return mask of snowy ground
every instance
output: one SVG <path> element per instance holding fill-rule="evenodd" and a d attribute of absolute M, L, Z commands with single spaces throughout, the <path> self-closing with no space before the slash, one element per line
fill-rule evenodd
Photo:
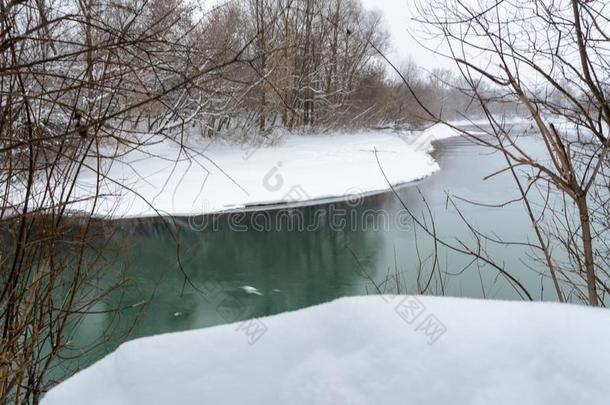
<path fill-rule="evenodd" d="M 610 311 L 562 304 L 486 301 L 437 297 L 372 296 L 344 299 L 298 311 L 242 323 L 139 339 L 122 345 L 117 351 L 51 390 L 43 399 L 42 405 L 281 404 L 508 404 L 590 404 L 607 404 L 610 396 L 610 343 Z"/>
<path fill-rule="evenodd" d="M 428 154 L 432 140 L 456 135 L 455 131 L 446 126 L 437 125 L 423 132 L 406 134 L 376 131 L 352 134 L 310 135 L 288 135 L 271 145 L 231 145 L 219 141 L 206 144 L 189 144 L 187 148 L 181 148 L 179 142 L 152 137 L 141 150 L 133 151 L 106 165 L 104 171 L 106 176 L 101 185 L 100 194 L 105 195 L 97 202 L 96 215 L 113 218 L 164 215 L 196 215 L 284 202 L 297 203 L 389 190 L 388 180 L 392 185 L 399 185 L 423 178 L 438 170 L 438 165 Z M 85 169 L 78 182 L 74 198 L 84 200 L 93 195 L 96 188 L 96 176 L 94 171 Z M 92 204 L 91 200 L 71 205 L 71 211 L 89 210 Z M 94 168 L 96 163 L 92 160 L 89 165 Z"/>

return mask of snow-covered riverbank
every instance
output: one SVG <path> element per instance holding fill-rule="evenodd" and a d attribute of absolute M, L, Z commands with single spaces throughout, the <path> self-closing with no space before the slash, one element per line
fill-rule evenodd
<path fill-rule="evenodd" d="M 449 298 L 401 296 L 371 296 L 344 299 L 298 311 L 241 323 L 139 339 L 122 345 L 117 351 L 51 390 L 42 401 L 43 405 L 80 405 L 255 404 L 492 404 L 605 404 L 610 394 L 610 346 L 607 341 L 610 330 L 610 314 L 607 310 L 560 304 L 489 301 Z"/>
<path fill-rule="evenodd" d="M 389 184 L 399 185 L 426 177 L 440 168 L 429 154 L 430 142 L 457 134 L 448 126 L 435 126 L 423 132 L 404 134 L 381 131 L 374 131 L 351 134 L 307 135 L 287 135 L 272 145 L 231 145 L 220 141 L 183 147 L 177 141 L 152 138 L 139 150 L 130 152 L 116 160 L 106 170 L 99 193 L 104 196 L 97 201 L 96 216 L 120 218 L 162 215 L 197 215 L 278 203 L 304 203 L 356 194 L 389 190 Z M 75 199 L 81 200 L 93 195 L 96 187 L 96 173 L 86 169 L 79 179 Z M 93 202 L 89 200 L 70 206 L 71 211 L 88 210 Z"/>

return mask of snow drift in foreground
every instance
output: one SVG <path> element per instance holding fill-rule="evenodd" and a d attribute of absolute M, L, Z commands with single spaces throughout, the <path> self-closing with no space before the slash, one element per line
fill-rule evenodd
<path fill-rule="evenodd" d="M 306 309 L 242 323 L 139 339 L 125 344 L 102 360 L 57 386 L 43 398 L 42 405 L 103 405 L 298 404 L 527 404 L 606 404 L 610 395 L 610 343 L 610 311 L 563 304 L 510 302 L 414 296 L 370 296 L 344 299 Z"/>
<path fill-rule="evenodd" d="M 128 152 L 113 162 L 106 162 L 105 173 L 99 192 L 103 196 L 95 202 L 97 216 L 118 218 L 163 215 L 198 215 L 284 202 L 297 203 L 389 190 L 388 180 L 394 186 L 423 178 L 438 170 L 438 165 L 428 154 L 430 142 L 455 134 L 452 128 L 435 126 L 422 133 L 404 134 L 400 135 L 387 132 L 370 132 L 351 134 L 313 135 L 286 135 L 277 144 L 260 146 L 231 145 L 218 141 L 206 144 L 190 145 L 185 150 L 177 141 L 150 136 L 146 145 L 139 150 Z M 90 211 L 93 204 L 91 196 L 95 195 L 97 177 L 94 170 L 83 168 L 73 199 L 81 201 L 68 207 L 72 211 Z M 97 163 L 92 160 L 88 167 L 95 168 Z M 385 171 L 386 179 L 379 166 Z"/>

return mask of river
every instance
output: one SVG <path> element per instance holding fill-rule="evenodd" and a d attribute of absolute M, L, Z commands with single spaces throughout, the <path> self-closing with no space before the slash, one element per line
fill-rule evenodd
<path fill-rule="evenodd" d="M 442 169 L 428 178 L 397 190 L 398 197 L 392 192 L 320 205 L 209 216 L 205 218 L 139 219 L 116 221 L 99 232 L 100 241 L 106 240 L 105 257 L 109 267 L 100 283 L 115 283 L 120 274 L 122 286 L 108 296 L 74 330 L 71 340 L 75 349 L 85 347 L 104 336 L 102 343 L 74 362 L 64 362 L 67 368 L 86 366 L 126 340 L 138 337 L 205 327 L 284 312 L 322 303 L 339 297 L 384 292 L 418 293 L 426 286 L 426 293 L 492 299 L 523 299 L 516 290 L 494 267 L 471 264 L 472 258 L 442 247 L 437 251 L 438 269 L 430 278 L 430 269 L 434 261 L 432 240 L 413 222 L 402 205 L 419 218 L 430 219 L 424 200 L 428 204 L 438 236 L 454 245 L 458 239 L 473 246 L 473 236 L 446 196 L 451 195 L 488 204 L 496 204 L 517 197 L 512 177 L 505 173 L 488 180 L 482 179 L 503 167 L 503 158 L 460 137 L 436 142 L 433 154 Z M 481 207 L 454 199 L 463 216 L 479 230 L 507 241 L 532 240 L 531 226 L 521 203 L 498 207 Z M 487 243 L 487 247 L 498 263 L 525 286 L 534 299 L 554 300 L 550 284 L 526 261 L 529 248 L 519 245 L 502 245 Z M 537 136 L 523 136 L 520 141 L 530 150 L 542 147 Z"/>

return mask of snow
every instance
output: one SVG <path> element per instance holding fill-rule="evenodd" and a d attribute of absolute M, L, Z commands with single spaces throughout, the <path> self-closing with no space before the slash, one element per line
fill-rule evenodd
<path fill-rule="evenodd" d="M 428 154 L 431 141 L 456 134 L 449 127 L 443 128 L 436 126 L 422 133 L 397 133 L 373 131 L 350 134 L 286 135 L 273 144 L 249 145 L 230 144 L 222 141 L 206 142 L 184 145 L 171 139 L 150 137 L 140 150 L 130 151 L 111 163 L 105 165 L 105 177 L 99 190 L 103 197 L 96 202 L 96 216 L 116 218 L 168 215 L 181 216 L 206 214 L 231 210 L 241 210 L 277 203 L 312 203 L 324 200 L 385 191 L 389 189 L 388 180 L 393 186 L 400 185 L 424 178 L 440 168 Z M 74 199 L 85 199 L 95 194 L 96 184 L 95 162 L 91 161 L 79 179 Z M 71 211 L 89 211 L 94 201 L 90 199 L 70 206 Z"/>
<path fill-rule="evenodd" d="M 105 358 L 55 387 L 42 399 L 42 405 L 81 405 L 242 404 L 480 404 L 606 404 L 610 393 L 610 343 L 610 311 L 564 304 L 511 302 L 416 296 L 369 296 L 348 298 L 294 312 L 223 326 L 138 339 L 124 344 Z"/>
<path fill-rule="evenodd" d="M 451 137 L 460 136 L 461 133 L 456 129 L 444 123 L 438 123 L 424 130 L 420 136 L 421 142 L 425 141 L 430 142 L 434 140 L 439 140 L 446 139 Z"/>
<path fill-rule="evenodd" d="M 526 116 L 495 116 L 494 119 L 497 122 L 506 125 L 524 125 L 533 123 L 533 118 Z M 454 126 L 489 126 L 489 118 L 474 118 L 472 119 L 451 120 L 450 124 Z"/>
<path fill-rule="evenodd" d="M 81 170 L 67 210 L 73 213 L 84 212 L 107 218 L 147 217 L 160 215 L 169 216 L 189 216 L 236 210 L 247 210 L 279 204 L 305 205 L 341 199 L 353 200 L 359 197 L 389 190 L 391 186 L 399 186 L 427 177 L 440 168 L 430 155 L 433 141 L 460 134 L 445 124 L 437 124 L 422 132 L 369 131 L 356 133 L 310 134 L 286 134 L 278 140 L 256 144 L 231 143 L 221 140 L 204 140 L 199 137 L 184 142 L 161 136 L 141 135 L 137 140 L 141 145 L 131 150 L 122 150 L 108 145 L 102 146 L 102 154 L 108 156 L 99 162 L 93 156 L 87 159 Z M 43 172 L 41 180 L 35 187 L 30 208 L 43 208 L 51 204 Z M 17 211 L 23 207 L 24 191 L 12 187 L 10 199 Z M 61 201 L 62 187 L 57 187 L 55 201 Z M 67 180 L 61 177 L 55 181 L 61 185 Z"/>
<path fill-rule="evenodd" d="M 260 290 L 254 287 L 245 285 L 240 287 L 244 292 L 248 294 L 252 294 L 261 296 L 264 294 L 260 292 Z"/>

